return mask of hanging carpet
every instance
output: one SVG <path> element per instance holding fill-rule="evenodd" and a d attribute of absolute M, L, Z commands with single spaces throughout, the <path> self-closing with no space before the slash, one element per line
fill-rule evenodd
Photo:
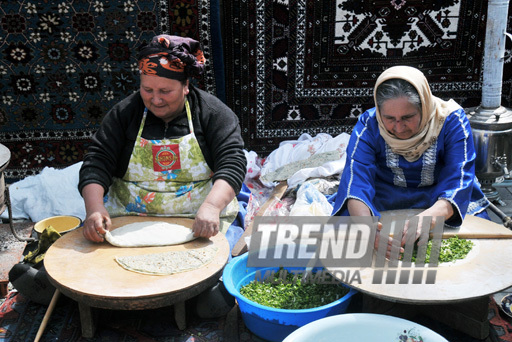
<path fill-rule="evenodd" d="M 248 149 L 267 155 L 284 140 L 294 140 L 303 133 L 314 135 L 322 132 L 337 135 L 342 132 L 350 132 L 359 114 L 373 106 L 372 97 L 375 81 L 382 71 L 394 65 L 403 64 L 417 67 L 425 73 L 435 95 L 445 99 L 452 98 L 466 108 L 480 105 L 481 98 L 481 75 L 486 23 L 487 1 L 472 0 L 464 1 L 405 1 L 299 0 L 295 1 L 273 0 L 243 0 L 224 4 L 224 19 L 226 84 L 227 103 L 240 116 L 243 135 Z M 512 73 L 509 41 L 505 69 L 503 92 L 503 105 L 510 106 Z"/>
<path fill-rule="evenodd" d="M 223 87 L 222 45 L 220 41 L 219 11 L 218 2 L 194 0 L 186 1 L 155 0 L 107 1 L 73 1 L 1 1 L 0 6 L 0 51 L 2 58 L 0 65 L 0 143 L 8 147 L 12 155 L 9 164 L 4 173 L 9 183 L 37 174 L 45 167 L 63 168 L 82 161 L 90 140 L 107 111 L 116 103 L 138 89 L 138 74 L 136 56 L 138 46 L 150 40 L 154 35 L 165 33 L 191 37 L 201 42 L 208 62 L 206 71 L 201 79 L 197 80 L 198 86 L 216 95 L 218 86 Z"/>

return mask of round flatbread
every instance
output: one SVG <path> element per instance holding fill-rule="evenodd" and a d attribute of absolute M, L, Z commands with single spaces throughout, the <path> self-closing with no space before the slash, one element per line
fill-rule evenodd
<path fill-rule="evenodd" d="M 173 245 L 185 243 L 196 238 L 191 229 L 181 225 L 158 221 L 150 221 L 146 222 L 137 222 L 128 224 L 111 231 L 107 231 L 104 238 L 111 244 L 118 247 L 138 247 L 161 246 Z"/>
<path fill-rule="evenodd" d="M 213 245 L 197 249 L 182 251 L 170 251 L 168 252 L 118 257 L 115 257 L 116 262 L 122 267 L 127 270 L 134 272 L 151 275 L 169 275 L 177 273 L 195 270 L 210 263 L 217 253 L 217 247 Z"/>

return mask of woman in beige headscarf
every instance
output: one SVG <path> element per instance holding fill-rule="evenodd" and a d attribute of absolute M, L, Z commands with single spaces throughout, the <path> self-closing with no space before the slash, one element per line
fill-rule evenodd
<path fill-rule="evenodd" d="M 444 217 L 447 225 L 455 227 L 460 226 L 466 214 L 473 214 L 488 218 L 486 211 L 488 201 L 482 192 L 475 176 L 474 161 L 476 156 L 469 121 L 463 109 L 452 100 L 444 101 L 433 95 L 425 77 L 420 70 L 406 66 L 396 66 L 388 69 L 379 76 L 374 89 L 374 98 L 376 106 L 362 114 L 353 130 L 347 153 L 347 162 L 342 175 L 332 215 L 370 216 L 380 216 L 379 211 L 414 208 L 425 209 L 418 216 Z"/>

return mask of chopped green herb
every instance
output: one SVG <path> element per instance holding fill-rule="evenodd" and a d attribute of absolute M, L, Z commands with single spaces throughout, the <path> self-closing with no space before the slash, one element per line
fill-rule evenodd
<path fill-rule="evenodd" d="M 262 281 L 254 280 L 240 288 L 240 293 L 248 299 L 265 306 L 281 309 L 307 309 L 322 306 L 338 300 L 349 292 L 349 289 L 339 284 L 339 282 L 325 282 L 325 274 L 305 273 L 292 273 L 280 268 L 279 272 L 275 272 L 270 279 Z M 324 282 L 314 281 L 320 279 Z"/>
<path fill-rule="evenodd" d="M 446 239 L 442 240 L 439 255 L 439 263 L 451 262 L 457 260 L 464 259 L 471 250 L 474 244 L 471 240 L 462 239 L 456 236 Z M 432 246 L 432 240 L 429 240 L 427 244 L 427 248 L 425 260 L 425 264 L 430 262 L 430 258 Z M 418 246 L 415 245 L 412 255 L 412 262 L 416 261 Z"/>

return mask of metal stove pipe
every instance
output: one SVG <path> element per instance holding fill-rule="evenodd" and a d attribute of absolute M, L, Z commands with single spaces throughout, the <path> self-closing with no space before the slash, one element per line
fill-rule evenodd
<path fill-rule="evenodd" d="M 484 48 L 484 55 L 483 78 L 481 107 L 493 109 L 499 108 L 501 104 L 502 86 L 505 47 L 507 31 L 506 33 L 508 13 L 509 0 L 488 0 L 488 6 L 485 43 Z"/>

